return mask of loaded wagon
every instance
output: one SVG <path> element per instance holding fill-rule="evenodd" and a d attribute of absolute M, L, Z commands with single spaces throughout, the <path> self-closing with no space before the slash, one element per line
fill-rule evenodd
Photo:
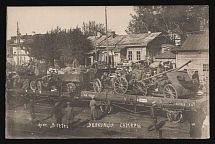
<path fill-rule="evenodd" d="M 72 73 L 58 74 L 54 74 L 52 75 L 55 80 L 57 79 L 60 80 L 61 84 L 61 90 L 62 92 L 67 91 L 65 92 L 71 93 L 80 91 L 80 89 L 84 89 L 88 90 L 93 87 L 92 86 L 91 82 L 92 82 L 95 76 L 95 72 L 94 69 L 92 69 L 90 70 L 85 72 L 81 72 L 77 73 L 77 72 Z"/>
<path fill-rule="evenodd" d="M 12 84 L 10 88 L 11 89 L 15 88 L 19 88 L 27 90 L 30 89 L 34 91 L 37 89 L 37 81 L 41 80 L 42 77 L 47 75 L 47 65 L 38 65 L 40 66 L 35 66 L 26 68 L 22 68 L 22 70 L 18 70 L 17 72 L 14 72 L 13 76 L 9 76 L 7 77 L 7 81 L 11 81 L 9 82 L 12 83 Z"/>
<path fill-rule="evenodd" d="M 134 94 L 139 95 L 145 96 L 150 95 L 154 95 L 161 96 L 167 98 L 181 98 L 185 96 L 193 95 L 196 86 L 192 81 L 186 72 L 178 71 L 186 65 L 190 63 L 192 61 L 189 61 L 179 68 L 173 69 L 157 74 L 153 76 L 147 77 L 145 75 L 141 74 L 143 72 L 140 70 L 133 71 L 130 73 L 124 73 L 123 75 L 119 76 L 113 76 L 112 84 L 112 88 L 114 93 L 123 95 L 124 94 L 130 92 L 128 91 L 133 91 Z M 102 92 L 100 91 L 94 91 L 97 92 Z M 97 82 L 100 83 L 102 82 Z"/>

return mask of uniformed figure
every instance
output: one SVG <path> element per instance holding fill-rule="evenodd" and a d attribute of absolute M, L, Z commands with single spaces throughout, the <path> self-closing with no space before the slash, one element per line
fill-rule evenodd
<path fill-rule="evenodd" d="M 195 95 L 198 91 L 199 85 L 199 78 L 198 71 L 195 71 L 193 75 L 192 74 L 192 79 L 195 86 L 194 91 Z"/>
<path fill-rule="evenodd" d="M 91 116 L 92 120 L 95 120 L 96 119 L 96 115 L 95 108 L 96 104 L 95 97 L 93 96 L 91 101 L 90 102 Z"/>
<path fill-rule="evenodd" d="M 30 102 L 31 102 L 30 105 L 30 112 L 31 118 L 31 122 L 34 123 L 34 120 L 36 117 L 35 113 L 34 100 L 31 99 Z"/>
<path fill-rule="evenodd" d="M 55 105 L 54 112 L 54 114 L 56 118 L 56 123 L 58 124 L 62 124 L 62 121 L 63 113 L 59 102 L 58 101 Z"/>
<path fill-rule="evenodd" d="M 201 108 L 200 110 L 199 108 L 198 112 L 192 112 L 189 114 L 189 118 L 188 121 L 190 124 L 190 138 L 196 139 L 197 138 L 201 138 L 201 133 L 202 133 L 201 131 L 203 123 L 204 120 L 206 115 Z"/>
<path fill-rule="evenodd" d="M 148 132 L 155 129 L 157 133 L 157 116 L 155 107 L 157 106 L 156 101 L 154 101 L 153 100 L 152 105 L 150 109 L 150 115 L 152 119 L 152 123 L 148 128 Z"/>
<path fill-rule="evenodd" d="M 70 106 L 70 102 L 67 102 L 67 107 L 66 109 L 65 107 L 66 117 L 68 121 L 68 125 L 71 130 L 73 129 L 73 121 L 75 116 L 74 113 L 73 107 Z"/>

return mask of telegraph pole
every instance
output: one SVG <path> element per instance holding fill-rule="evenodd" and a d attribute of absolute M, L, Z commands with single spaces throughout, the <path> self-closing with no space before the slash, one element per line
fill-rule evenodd
<path fill-rule="evenodd" d="M 107 26 L 107 6 L 105 6 L 105 16 L 106 30 L 106 41 L 107 55 L 107 63 L 109 66 L 109 56 L 108 43 L 108 39 Z"/>
<path fill-rule="evenodd" d="M 17 65 L 20 65 L 21 64 L 20 57 L 20 33 L 18 24 L 18 20 L 17 22 Z"/>

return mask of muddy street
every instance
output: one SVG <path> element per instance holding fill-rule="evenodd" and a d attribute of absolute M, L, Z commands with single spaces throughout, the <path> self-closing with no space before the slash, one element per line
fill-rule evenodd
<path fill-rule="evenodd" d="M 90 113 L 89 102 L 73 102 L 75 116 L 74 123 L 74 129 L 72 130 L 68 129 L 67 124 L 68 124 L 65 115 L 62 120 L 62 125 L 56 124 L 56 119 L 52 112 L 53 105 L 49 102 L 44 103 L 35 103 L 35 112 L 36 118 L 34 119 L 34 123 L 31 123 L 31 118 L 28 105 L 25 108 L 22 104 L 12 109 L 8 109 L 6 112 L 6 137 L 10 139 L 11 138 L 50 138 L 64 138 L 68 139 L 77 138 L 138 138 L 159 138 L 159 132 L 152 131 L 148 132 L 147 128 L 151 123 L 151 119 L 147 111 L 141 114 L 134 114 L 118 108 L 114 107 L 112 114 L 105 115 L 101 111 L 97 106 L 96 111 L 98 118 L 97 120 L 91 120 Z M 189 124 L 186 122 L 177 124 L 167 121 L 167 119 L 163 114 L 158 117 L 158 122 L 166 128 L 162 135 L 164 139 L 165 138 L 189 138 Z M 64 111 L 64 104 L 62 106 Z"/>

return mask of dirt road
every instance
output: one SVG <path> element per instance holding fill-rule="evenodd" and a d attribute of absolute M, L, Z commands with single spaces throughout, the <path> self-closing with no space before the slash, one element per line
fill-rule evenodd
<path fill-rule="evenodd" d="M 98 120 L 90 121 L 90 110 L 86 101 L 84 104 L 80 105 L 74 107 L 75 115 L 75 130 L 70 130 L 66 127 L 67 123 L 65 116 L 64 116 L 62 121 L 63 125 L 59 129 L 60 126 L 55 123 L 56 121 L 55 117 L 50 113 L 49 109 L 53 106 L 49 104 L 42 104 L 35 105 L 36 113 L 36 119 L 32 125 L 28 107 L 26 110 L 23 106 L 19 106 L 14 109 L 6 111 L 6 138 L 41 138 L 55 138 L 59 139 L 66 138 L 66 139 L 71 138 L 159 138 L 159 133 L 154 131 L 147 132 L 147 128 L 151 123 L 151 119 L 147 113 L 141 115 L 139 114 L 134 114 L 121 110 L 115 109 L 112 114 L 105 115 L 97 108 L 98 116 Z M 167 128 L 163 133 L 163 138 L 189 138 L 189 124 L 185 122 L 185 123 L 174 124 L 166 120 L 166 118 L 159 116 L 158 121 L 162 123 Z"/>

